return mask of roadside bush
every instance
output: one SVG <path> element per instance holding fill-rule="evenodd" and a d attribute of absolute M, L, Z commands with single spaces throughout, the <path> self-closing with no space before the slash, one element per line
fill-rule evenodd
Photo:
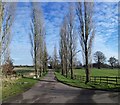
<path fill-rule="evenodd" d="M 3 74 L 7 76 L 7 75 L 16 74 L 16 72 L 12 70 L 14 69 L 14 68 L 12 60 L 8 58 L 5 62 L 6 63 L 2 66 L 2 70 Z"/>

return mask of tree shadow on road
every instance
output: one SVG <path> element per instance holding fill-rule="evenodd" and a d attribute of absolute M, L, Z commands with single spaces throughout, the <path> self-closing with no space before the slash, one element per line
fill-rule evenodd
<path fill-rule="evenodd" d="M 45 80 L 40 80 L 38 81 L 49 82 L 55 82 L 57 81 L 53 81 Z"/>
<path fill-rule="evenodd" d="M 82 89 L 79 94 L 80 95 L 78 95 L 74 98 L 67 101 L 65 105 L 68 105 L 70 103 L 80 103 L 89 104 L 96 105 L 95 101 L 92 99 L 93 95 L 95 94 L 95 90 Z"/>

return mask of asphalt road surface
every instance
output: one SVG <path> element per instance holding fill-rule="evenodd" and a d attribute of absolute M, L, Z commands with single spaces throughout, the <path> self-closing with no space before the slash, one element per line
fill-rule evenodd
<path fill-rule="evenodd" d="M 82 89 L 68 86 L 56 81 L 55 76 L 53 70 L 49 70 L 48 74 L 40 81 L 36 84 L 30 89 L 27 91 L 9 99 L 3 103 L 11 103 L 11 104 L 12 105 L 12 103 L 64 103 L 64 104 L 71 103 L 118 103 L 118 93 L 116 92 L 103 91 L 97 90 Z"/>

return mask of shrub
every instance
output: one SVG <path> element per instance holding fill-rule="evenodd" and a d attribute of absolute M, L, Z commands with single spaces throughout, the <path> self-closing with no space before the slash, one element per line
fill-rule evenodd
<path fill-rule="evenodd" d="M 7 75 L 16 74 L 16 72 L 12 70 L 14 69 L 13 62 L 12 60 L 8 58 L 5 62 L 6 63 L 2 66 L 3 74 Z"/>

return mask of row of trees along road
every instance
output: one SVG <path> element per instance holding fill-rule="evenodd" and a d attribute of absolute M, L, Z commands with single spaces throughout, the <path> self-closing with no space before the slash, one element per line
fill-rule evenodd
<path fill-rule="evenodd" d="M 64 18 L 61 26 L 60 33 L 60 47 L 59 51 L 61 63 L 62 71 L 62 75 L 68 76 L 69 70 L 71 75 L 71 79 L 73 79 L 73 62 L 75 58 L 75 56 L 80 50 L 76 51 L 76 43 L 77 33 L 78 35 L 80 40 L 81 50 L 82 53 L 85 66 L 86 76 L 86 82 L 84 83 L 88 83 L 89 81 L 90 72 L 91 56 L 92 45 L 95 34 L 94 32 L 93 15 L 93 2 L 79 2 L 77 3 L 76 4 L 76 8 L 73 7 L 75 7 L 71 2 L 70 4 L 68 13 Z M 46 47 L 45 36 L 45 27 L 43 14 L 41 9 L 39 5 L 39 3 L 31 3 L 31 22 L 30 27 L 31 25 L 31 31 L 29 34 L 29 36 L 31 44 L 31 55 L 33 59 L 35 70 L 35 76 L 37 77 L 41 76 L 43 72 L 45 72 L 47 69 L 48 56 Z M 2 56 L 7 62 L 9 58 L 10 59 L 9 49 L 9 45 L 11 40 L 11 35 L 12 25 L 14 21 L 16 3 L 6 3 L 0 2 L 0 51 L 0 65 L 1 63 Z M 56 67 L 57 63 L 56 58 L 57 60 L 56 48 L 55 46 L 54 51 L 54 68 Z M 76 11 L 78 22 L 77 24 L 79 28 L 76 31 L 75 25 L 76 27 L 75 20 L 75 11 Z M 109 63 L 110 61 L 111 66 L 113 66 L 115 61 L 117 61 L 113 58 L 110 58 Z M 96 59 L 98 65 L 105 59 L 102 55 L 102 59 Z M 94 56 L 98 56 L 99 55 L 98 51 Z"/>
<path fill-rule="evenodd" d="M 89 66 L 91 62 L 91 54 L 92 44 L 94 37 L 95 33 L 94 35 L 93 18 L 93 3 L 91 2 L 78 2 L 76 5 L 76 11 L 78 19 L 79 25 L 78 32 L 79 32 L 80 44 L 82 49 L 82 53 L 85 65 L 86 75 L 86 83 L 90 82 L 89 81 L 90 70 Z M 80 51 L 76 51 L 76 45 L 75 40 L 76 36 L 75 23 L 75 14 L 74 9 L 72 5 L 70 5 L 68 14 L 65 16 L 63 21 L 60 33 L 60 54 L 62 70 L 62 75 L 66 74 L 66 77 L 69 70 L 67 69 L 69 68 L 71 72 L 71 79 L 73 79 L 73 69 L 72 71 L 73 60 L 76 53 Z"/>
<path fill-rule="evenodd" d="M 75 22 L 75 17 L 74 10 L 72 5 L 70 5 L 68 14 L 64 17 L 63 23 L 60 31 L 60 48 L 59 52 L 61 60 L 62 74 L 63 76 L 64 74 L 67 78 L 68 74 L 68 72 L 69 70 L 67 69 L 70 69 L 71 79 L 73 79 L 73 60 L 75 56 L 76 50 L 76 41 L 75 43 L 76 37 Z"/>
<path fill-rule="evenodd" d="M 1 64 L 4 65 L 3 67 L 5 67 L 6 64 L 7 66 L 7 67 L 11 68 L 12 70 L 12 67 L 10 65 L 12 63 L 9 63 L 9 66 L 8 65 L 8 61 L 11 62 L 9 45 L 10 45 L 12 33 L 12 26 L 14 22 L 16 7 L 16 3 L 9 3 L 0 1 L 0 70 L 2 66 L 1 65 Z"/>
<path fill-rule="evenodd" d="M 38 77 L 42 75 L 42 72 L 46 72 L 47 68 L 47 58 L 48 60 L 47 56 L 48 56 L 46 47 L 45 36 L 45 28 L 44 19 L 41 8 L 40 7 L 39 3 L 31 3 L 32 6 L 31 11 L 31 31 L 29 35 L 30 36 L 31 48 L 31 54 L 33 59 L 35 70 L 35 76 Z"/>
<path fill-rule="evenodd" d="M 44 19 L 42 13 L 42 11 L 39 5 L 39 3 L 31 3 L 31 22 L 30 27 L 31 25 L 31 31 L 29 35 L 31 44 L 31 54 L 33 59 L 35 70 L 35 76 L 37 77 L 42 75 L 42 72 L 45 72 L 47 69 L 47 64 L 48 56 L 46 47 L 45 36 L 45 32 Z M 16 7 L 16 3 L 11 2 L 11 3 L 4 2 L 0 1 L 0 66 L 1 68 L 1 63 L 3 63 L 3 71 L 4 69 L 9 67 L 12 71 L 13 68 L 11 64 L 12 61 L 10 57 L 10 51 L 9 47 L 11 39 L 12 26 L 14 22 Z M 1 62 L 2 60 L 3 58 L 3 62 Z M 7 72 L 6 70 L 5 72 Z"/>

